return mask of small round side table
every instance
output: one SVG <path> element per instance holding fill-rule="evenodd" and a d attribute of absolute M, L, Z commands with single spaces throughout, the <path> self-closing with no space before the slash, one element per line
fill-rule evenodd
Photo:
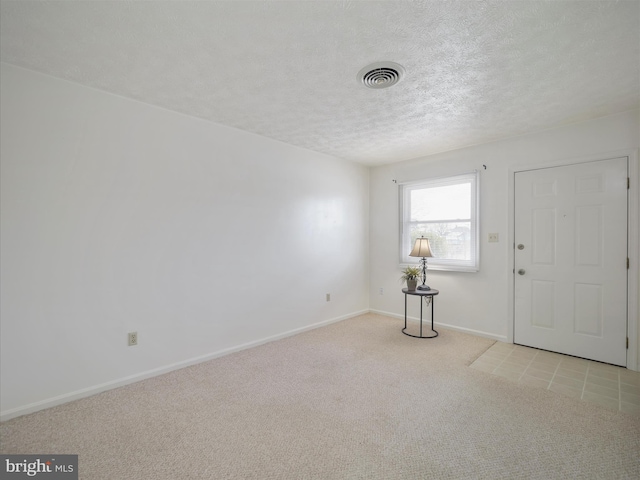
<path fill-rule="evenodd" d="M 426 290 L 409 290 L 403 287 L 402 291 L 405 296 L 405 302 L 404 327 L 401 332 L 411 337 L 418 338 L 434 338 L 438 336 L 438 332 L 434 330 L 434 297 L 439 294 L 439 290 L 434 289 Z M 411 295 L 420 297 L 420 335 L 413 335 L 407 332 L 407 295 Z M 423 297 L 430 297 L 431 309 L 431 331 L 434 335 L 423 335 Z"/>

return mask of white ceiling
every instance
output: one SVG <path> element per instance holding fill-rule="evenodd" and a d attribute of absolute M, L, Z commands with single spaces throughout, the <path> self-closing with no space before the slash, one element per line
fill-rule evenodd
<path fill-rule="evenodd" d="M 0 1 L 0 60 L 137 100 L 368 165 L 393 162 L 531 132 L 636 108 L 640 105 L 640 4 L 639 0 L 605 1 L 218 1 L 82 2 Z M 355 80 L 359 70 L 370 63 L 389 60 L 405 66 L 406 77 L 390 89 L 369 90 Z"/>

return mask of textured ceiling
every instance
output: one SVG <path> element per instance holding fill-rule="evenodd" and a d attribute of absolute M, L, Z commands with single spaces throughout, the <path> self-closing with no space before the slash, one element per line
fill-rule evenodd
<path fill-rule="evenodd" d="M 208 1 L 132 2 L 72 1 L 0 1 L 0 59 L 5 62 L 324 153 L 370 165 L 388 163 L 526 133 L 635 108 L 640 105 L 640 2 L 636 0 L 610 1 Z M 358 71 L 368 63 L 391 60 L 406 67 L 406 77 L 390 89 L 370 90 L 355 81 Z"/>

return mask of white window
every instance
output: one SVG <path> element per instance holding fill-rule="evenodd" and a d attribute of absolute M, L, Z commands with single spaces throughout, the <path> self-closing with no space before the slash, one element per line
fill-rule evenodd
<path fill-rule="evenodd" d="M 478 194 L 478 174 L 474 172 L 469 174 L 426 180 L 400 185 L 401 219 L 401 264 L 417 264 L 420 259 L 409 256 L 416 239 L 422 236 L 429 239 L 433 257 L 427 258 L 429 270 L 479 271 Z"/>

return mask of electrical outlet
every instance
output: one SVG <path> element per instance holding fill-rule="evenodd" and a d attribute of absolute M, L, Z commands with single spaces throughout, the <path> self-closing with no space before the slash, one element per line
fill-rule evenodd
<path fill-rule="evenodd" d="M 379 295 L 383 295 L 384 293 L 384 289 L 385 288 L 381 287 L 379 289 Z"/>
<path fill-rule="evenodd" d="M 331 299 L 331 297 L 330 293 L 327 293 L 326 296 L 326 300 L 328 303 Z"/>
<path fill-rule="evenodd" d="M 137 332 L 131 332 L 129 333 L 128 334 L 128 346 L 136 346 L 138 343 L 138 337 Z"/>
<path fill-rule="evenodd" d="M 488 236 L 488 242 L 493 243 L 495 243 L 499 241 L 499 234 L 497 233 L 489 233 Z"/>

